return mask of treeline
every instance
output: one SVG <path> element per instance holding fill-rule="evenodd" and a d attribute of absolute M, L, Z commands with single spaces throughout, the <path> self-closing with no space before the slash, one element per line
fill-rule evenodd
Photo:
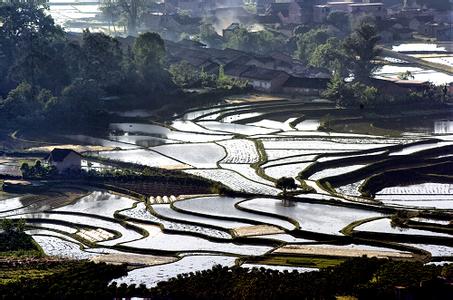
<path fill-rule="evenodd" d="M 306 273 L 273 271 L 268 269 L 249 269 L 237 268 L 229 269 L 225 267 L 216 267 L 211 270 L 181 275 L 167 282 L 160 284 L 148 294 L 141 295 L 150 296 L 154 299 L 313 299 L 334 299 L 340 295 L 354 296 L 360 299 L 397 299 L 396 290 L 399 286 L 401 295 L 411 299 L 450 299 L 453 295 L 453 288 L 448 282 L 453 279 L 453 269 L 451 265 L 446 267 L 432 266 L 427 266 L 417 262 L 401 262 L 364 258 L 355 258 L 347 261 L 337 266 Z"/>
<path fill-rule="evenodd" d="M 15 1 L 11 4 L 0 3 L 0 88 L 0 117 L 15 124 L 26 125 L 48 122 L 53 125 L 82 126 L 89 122 L 102 119 L 101 97 L 118 96 L 147 101 L 145 104 L 151 107 L 161 100 L 159 96 L 177 91 L 168 73 L 163 66 L 165 55 L 164 42 L 158 34 L 146 33 L 131 41 L 120 41 L 104 34 L 85 31 L 81 37 L 67 34 L 56 24 L 43 7 L 32 2 L 20 3 Z"/>
<path fill-rule="evenodd" d="M 348 260 L 337 266 L 306 273 L 290 272 L 282 272 L 261 268 L 248 269 L 237 267 L 230 268 L 217 266 L 210 270 L 193 272 L 179 275 L 166 282 L 159 282 L 156 288 L 148 289 L 143 285 L 107 284 L 112 280 L 126 274 L 126 267 L 84 262 L 67 262 L 61 265 L 60 270 L 42 278 L 27 279 L 26 276 L 9 284 L 0 285 L 0 294 L 5 299 L 105 299 L 138 297 L 158 300 L 165 299 L 217 299 L 221 300 L 248 299 L 266 300 L 271 299 L 336 299 L 336 296 L 353 296 L 364 299 L 452 299 L 453 289 L 451 282 L 453 278 L 453 264 L 443 266 L 427 265 L 417 262 L 401 262 L 362 257 Z"/>
<path fill-rule="evenodd" d="M 56 264 L 47 264 L 29 265 L 23 264 L 11 266 L 2 273 L 4 277 L 8 276 L 11 269 L 16 270 L 6 282 L 0 285 L 0 299 L 113 299 L 117 297 L 116 292 L 116 288 L 107 286 L 111 280 L 128 274 L 126 265 L 107 265 L 103 263 L 96 264 L 91 262 L 83 261 L 67 261 Z"/>

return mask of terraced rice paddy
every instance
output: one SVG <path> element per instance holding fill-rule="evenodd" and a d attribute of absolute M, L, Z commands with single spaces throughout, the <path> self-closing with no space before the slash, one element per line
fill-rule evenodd
<path fill-rule="evenodd" d="M 189 111 L 165 125 L 140 123 L 113 123 L 107 137 L 70 136 L 72 140 L 86 144 L 106 146 L 108 151 L 92 152 L 101 158 L 169 169 L 175 169 L 221 183 L 235 192 L 246 193 L 236 197 L 191 195 L 176 198 L 169 195 L 152 195 L 146 203 L 140 199 L 100 190 L 88 190 L 76 197 L 57 197 L 53 195 L 0 195 L 0 217 L 26 218 L 29 232 L 48 254 L 78 259 L 86 259 L 101 256 L 98 261 L 113 259 L 136 252 L 151 260 L 156 256 L 162 257 L 159 264 L 133 270 L 117 283 L 143 283 L 150 287 L 179 274 L 208 269 L 217 264 L 233 267 L 239 257 L 256 256 L 282 251 L 290 257 L 318 258 L 321 253 L 336 257 L 369 255 L 416 259 L 410 250 L 401 251 L 401 245 L 426 250 L 436 257 L 452 261 L 451 233 L 427 228 L 409 228 L 402 231 L 391 226 L 389 217 L 399 209 L 411 207 L 453 209 L 452 183 L 445 182 L 445 169 L 435 169 L 426 174 L 441 181 L 404 183 L 390 181 L 381 187 L 374 198 L 362 196 L 361 188 L 368 179 L 382 172 L 407 170 L 411 166 L 399 162 L 417 158 L 416 166 L 430 167 L 444 163 L 449 164 L 452 156 L 451 137 L 447 136 L 412 135 L 391 138 L 369 134 L 318 132 L 321 111 L 326 108 L 327 103 L 275 101 L 262 104 L 229 105 Z M 297 177 L 299 186 L 290 199 L 283 200 L 282 190 L 275 187 L 275 181 L 282 177 Z M 262 267 L 282 270 L 311 271 L 300 266 L 288 264 L 285 258 L 274 265 L 246 263 L 242 267 Z M 357 236 L 357 231 L 380 234 L 374 240 L 379 246 L 368 246 L 373 237 L 368 235 L 366 242 Z M 448 220 L 429 219 L 431 226 L 448 226 Z M 303 190 L 305 184 L 316 189 L 307 193 Z M 404 241 L 395 241 L 394 235 L 406 236 Z M 304 177 L 299 174 L 312 168 L 313 172 Z M 444 146 L 442 154 L 435 152 L 439 145 Z M 376 170 L 360 171 L 376 164 Z M 342 246 L 331 244 L 333 240 L 340 242 Z M 388 242 L 385 237 L 393 237 L 392 243 Z M 113 253 L 121 256 L 102 257 Z M 356 226 L 359 220 L 369 221 Z M 430 243 L 429 238 L 435 238 L 436 243 Z M 418 240 L 419 235 L 428 240 Z"/>
<path fill-rule="evenodd" d="M 400 227 L 396 227 L 392 226 L 389 219 L 384 218 L 376 220 L 367 222 L 354 228 L 354 230 L 358 231 L 379 232 L 384 233 L 401 234 L 408 235 L 431 236 L 451 238 L 452 236 L 451 234 L 445 233 L 432 232 L 432 231 L 416 229 Z"/>
<path fill-rule="evenodd" d="M 316 204 L 295 202 L 285 206 L 282 200 L 268 198 L 256 198 L 239 204 L 240 207 L 259 213 L 264 212 L 275 215 L 285 216 L 299 223 L 301 230 L 332 235 L 339 235 L 341 229 L 356 220 L 379 216 L 379 213 L 338 206 Z"/>
<path fill-rule="evenodd" d="M 258 222 L 266 224 L 269 224 L 285 228 L 290 230 L 294 229 L 294 225 L 290 222 L 274 218 L 264 215 L 255 214 L 237 209 L 235 205 L 246 199 L 242 198 L 220 197 L 203 197 L 201 198 L 195 198 L 184 201 L 177 202 L 174 206 L 179 209 L 189 212 L 202 214 L 208 216 L 214 217 L 216 216 L 226 218 L 235 219 L 249 220 L 253 222 Z"/>

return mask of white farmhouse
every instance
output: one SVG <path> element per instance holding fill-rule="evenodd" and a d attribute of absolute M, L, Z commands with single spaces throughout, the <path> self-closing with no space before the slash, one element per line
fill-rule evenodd
<path fill-rule="evenodd" d="M 49 165 L 53 166 L 57 169 L 59 173 L 63 173 L 67 171 L 77 171 L 81 169 L 81 164 L 82 156 L 78 153 L 72 150 L 68 149 L 62 149 L 55 148 L 51 152 L 46 158 Z"/>

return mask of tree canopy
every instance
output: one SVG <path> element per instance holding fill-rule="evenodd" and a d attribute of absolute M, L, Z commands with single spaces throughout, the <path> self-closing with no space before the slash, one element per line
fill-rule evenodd
<path fill-rule="evenodd" d="M 380 38 L 374 25 L 363 23 L 344 41 L 344 50 L 348 58 L 348 68 L 353 73 L 355 80 L 367 82 L 373 72 L 379 67 L 376 60 L 381 51 L 377 46 Z"/>
<path fill-rule="evenodd" d="M 297 189 L 297 185 L 294 178 L 290 177 L 281 177 L 283 178 L 279 178 L 276 182 L 276 187 L 283 190 L 283 194 L 286 194 L 287 190 L 293 190 Z"/>

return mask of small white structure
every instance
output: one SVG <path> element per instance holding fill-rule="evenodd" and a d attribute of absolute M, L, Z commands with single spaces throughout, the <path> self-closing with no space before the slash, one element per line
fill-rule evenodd
<path fill-rule="evenodd" d="M 78 153 L 73 150 L 67 149 L 62 149 L 55 148 L 51 152 L 46 158 L 49 165 L 53 166 L 57 169 L 59 173 L 63 173 L 67 171 L 79 171 L 81 168 L 81 164 L 82 156 Z"/>

